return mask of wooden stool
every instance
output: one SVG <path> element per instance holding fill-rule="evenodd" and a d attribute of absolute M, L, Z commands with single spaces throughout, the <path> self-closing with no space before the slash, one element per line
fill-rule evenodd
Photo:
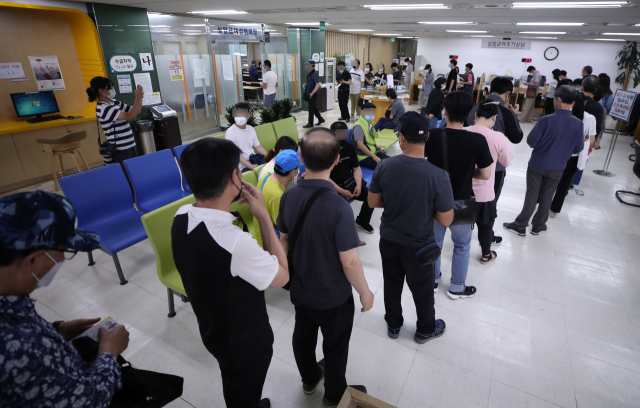
<path fill-rule="evenodd" d="M 89 170 L 87 163 L 81 152 L 79 150 L 81 146 L 80 140 L 86 139 L 87 134 L 85 130 L 80 131 L 75 131 L 59 137 L 53 138 L 40 138 L 36 139 L 37 142 L 43 144 L 44 152 L 52 155 L 52 174 L 56 191 L 60 189 L 58 181 L 58 176 L 55 167 L 55 158 L 57 155 L 60 166 L 60 174 L 64 176 L 63 172 L 65 171 L 63 164 L 62 155 L 66 153 L 71 155 L 79 172 L 83 172 L 82 168 L 78 163 L 76 156 L 77 153 L 87 170 Z"/>

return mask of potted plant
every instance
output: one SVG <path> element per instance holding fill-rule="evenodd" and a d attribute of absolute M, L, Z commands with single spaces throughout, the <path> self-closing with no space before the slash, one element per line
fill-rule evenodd
<path fill-rule="evenodd" d="M 637 87 L 640 82 L 640 50 L 637 42 L 628 41 L 621 51 L 616 56 L 619 73 L 615 80 L 617 84 L 621 85 L 624 90 L 627 90 L 631 78 L 633 75 L 633 88 Z"/>
<path fill-rule="evenodd" d="M 271 110 L 267 109 L 263 109 L 261 113 L 261 122 L 262 124 L 271 123 L 277 121 L 278 119 L 277 115 Z M 275 106 L 275 101 L 274 104 Z"/>
<path fill-rule="evenodd" d="M 226 111 L 225 118 L 229 124 L 229 126 L 232 126 L 235 122 L 233 118 L 233 106 L 230 106 L 225 109 Z M 249 120 L 248 118 L 247 124 L 253 127 L 257 126 L 256 120 L 254 116 L 254 108 L 250 107 L 249 111 L 250 115 Z"/>

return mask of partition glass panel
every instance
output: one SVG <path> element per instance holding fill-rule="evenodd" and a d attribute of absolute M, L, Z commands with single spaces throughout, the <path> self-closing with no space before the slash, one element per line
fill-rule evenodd
<path fill-rule="evenodd" d="M 215 71 L 220 107 L 222 113 L 220 115 L 223 127 L 227 125 L 224 116 L 226 113 L 226 108 L 244 100 L 241 76 L 238 79 L 238 74 L 241 69 L 239 66 L 241 59 L 236 55 L 214 55 L 213 57 L 215 64 Z"/>
<path fill-rule="evenodd" d="M 294 100 L 295 93 L 294 84 L 295 77 L 294 74 L 297 70 L 295 65 L 296 61 L 293 54 L 262 54 L 263 61 L 268 58 L 272 65 L 272 71 L 277 74 L 278 83 L 276 99 L 283 99 L 288 98 Z"/>
<path fill-rule="evenodd" d="M 163 103 L 167 105 L 177 112 L 181 134 L 183 138 L 188 135 L 194 133 L 194 128 L 189 116 L 189 112 L 187 98 L 187 94 L 185 91 L 185 85 L 183 80 L 172 80 L 169 70 L 170 65 L 170 61 L 180 60 L 181 55 L 156 55 L 155 60 Z"/>

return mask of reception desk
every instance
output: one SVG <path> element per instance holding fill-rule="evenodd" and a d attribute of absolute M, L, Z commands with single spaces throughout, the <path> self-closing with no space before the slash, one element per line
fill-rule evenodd
<path fill-rule="evenodd" d="M 376 107 L 376 113 L 375 118 L 373 123 L 375 123 L 381 118 L 385 118 L 385 113 L 392 103 L 386 98 L 385 91 L 369 90 L 361 90 L 360 98 L 365 99 L 365 96 L 368 96 L 371 103 L 373 103 Z M 396 91 L 398 98 L 402 98 L 404 103 L 404 100 L 409 98 L 409 93 L 405 90 L 401 91 Z"/>

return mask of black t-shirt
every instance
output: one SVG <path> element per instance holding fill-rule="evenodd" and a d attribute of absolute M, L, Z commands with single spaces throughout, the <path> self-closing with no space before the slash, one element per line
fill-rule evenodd
<path fill-rule="evenodd" d="M 481 134 L 464 130 L 452 129 L 447 128 L 446 131 L 449 173 L 455 201 L 473 197 L 472 180 L 476 165 L 480 168 L 490 167 L 493 161 L 486 138 Z M 440 168 L 444 169 L 442 142 L 442 133 L 444 129 L 431 129 L 425 147 L 425 155 L 432 164 Z"/>
<path fill-rule="evenodd" d="M 451 89 L 452 92 L 457 90 L 458 75 L 459 71 L 457 67 L 453 67 L 447 77 L 446 90 L 448 92 L 451 86 L 451 82 L 453 81 L 453 86 Z"/>
<path fill-rule="evenodd" d="M 393 76 L 394 82 L 397 81 L 401 81 L 402 79 L 402 72 L 398 70 L 398 71 L 393 72 Z"/>
<path fill-rule="evenodd" d="M 348 90 L 350 89 L 350 85 L 341 83 L 340 80 L 348 81 L 352 79 L 351 74 L 345 69 L 341 74 L 339 71 L 337 72 L 336 79 L 339 85 L 338 84 L 338 89 L 342 91 L 343 90 Z"/>
<path fill-rule="evenodd" d="M 356 168 L 360 166 L 355 147 L 349 143 L 341 141 L 340 157 L 337 165 L 331 170 L 330 179 L 340 186 L 340 185 L 353 176 L 353 168 Z"/>

